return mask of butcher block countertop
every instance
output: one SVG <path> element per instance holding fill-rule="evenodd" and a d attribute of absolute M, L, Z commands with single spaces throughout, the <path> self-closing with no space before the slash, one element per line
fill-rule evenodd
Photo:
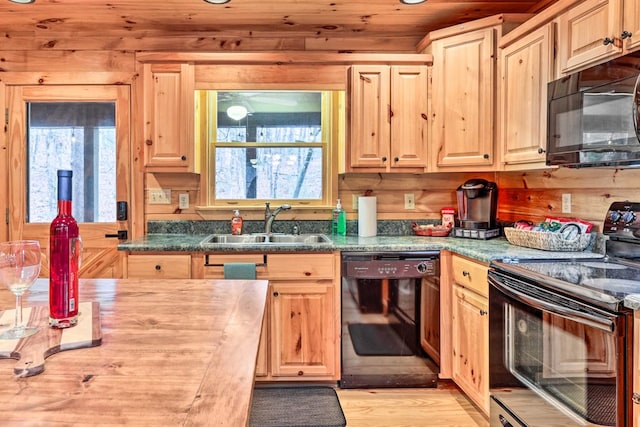
<path fill-rule="evenodd" d="M 59 352 L 46 358 L 44 373 L 20 379 L 13 374 L 16 359 L 0 359 L 0 424 L 5 425 L 118 425 L 247 426 L 254 380 L 254 374 L 266 299 L 268 282 L 261 280 L 188 280 L 80 279 L 80 300 L 98 302 L 100 306 L 102 341 L 100 346 Z M 48 303 L 48 279 L 38 279 L 24 298 L 24 307 Z M 9 310 L 15 307 L 15 297 L 3 288 L 0 292 L 0 310 Z"/>

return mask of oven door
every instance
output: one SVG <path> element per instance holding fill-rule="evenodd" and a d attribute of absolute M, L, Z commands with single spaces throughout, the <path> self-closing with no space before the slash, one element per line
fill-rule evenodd
<path fill-rule="evenodd" d="M 630 394 L 625 379 L 628 354 L 626 332 L 628 320 L 624 314 L 610 313 L 513 277 L 493 270 L 489 272 L 490 328 L 490 387 L 495 410 L 500 413 L 491 415 L 492 426 L 503 426 L 502 419 L 514 419 L 524 426 L 627 426 L 630 421 L 628 411 Z"/>

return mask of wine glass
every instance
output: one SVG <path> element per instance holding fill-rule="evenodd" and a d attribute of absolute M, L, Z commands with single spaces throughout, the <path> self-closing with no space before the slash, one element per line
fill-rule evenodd
<path fill-rule="evenodd" d="M 39 241 L 27 240 L 0 242 L 0 280 L 16 297 L 15 323 L 13 328 L 6 331 L 0 335 L 0 339 L 16 339 L 30 336 L 38 332 L 38 328 L 23 325 L 22 318 L 22 295 L 27 291 L 37 278 L 40 272 L 41 264 L 41 253 Z"/>

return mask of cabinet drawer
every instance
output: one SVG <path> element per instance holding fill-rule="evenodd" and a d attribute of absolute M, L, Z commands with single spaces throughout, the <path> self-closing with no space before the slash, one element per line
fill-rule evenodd
<path fill-rule="evenodd" d="M 333 279 L 334 275 L 334 258 L 333 254 L 270 254 L 267 258 L 267 265 L 265 278 L 272 279 Z"/>
<path fill-rule="evenodd" d="M 455 282 L 460 285 L 473 290 L 484 296 L 488 296 L 488 280 L 487 275 L 488 271 L 488 267 L 482 264 L 457 256 L 453 256 L 452 259 L 453 277 Z"/>
<path fill-rule="evenodd" d="M 153 278 L 170 279 L 191 278 L 191 255 L 129 255 L 127 260 L 128 266 L 127 270 L 129 278 Z"/>

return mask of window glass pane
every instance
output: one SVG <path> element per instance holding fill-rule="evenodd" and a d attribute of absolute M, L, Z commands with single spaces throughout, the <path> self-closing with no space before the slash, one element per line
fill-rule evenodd
<path fill-rule="evenodd" d="M 57 169 L 69 169 L 73 171 L 73 216 L 79 222 L 116 222 L 116 175 L 115 102 L 32 102 L 27 105 L 28 184 L 27 195 L 27 220 L 32 223 L 49 222 L 57 215 Z"/>
<path fill-rule="evenodd" d="M 216 124 L 214 146 L 215 158 L 214 196 L 216 200 L 278 200 L 323 200 L 324 182 L 323 172 L 325 151 L 328 143 L 327 129 L 323 129 L 323 93 L 319 91 L 254 91 L 250 92 L 229 91 L 216 93 Z"/>
<path fill-rule="evenodd" d="M 322 149 L 318 147 L 271 147 L 265 148 L 229 147 L 221 147 L 216 149 L 215 192 L 216 199 L 322 199 Z"/>

